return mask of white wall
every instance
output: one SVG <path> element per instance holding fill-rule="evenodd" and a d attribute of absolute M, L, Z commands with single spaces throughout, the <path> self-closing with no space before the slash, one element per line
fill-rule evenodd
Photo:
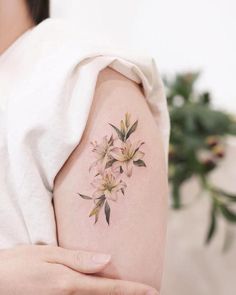
<path fill-rule="evenodd" d="M 215 97 L 214 103 L 236 113 L 236 60 L 235 56 L 236 50 L 236 0 L 177 0 L 121 0 L 117 1 L 111 0 L 52 0 L 52 16 L 69 18 L 75 20 L 79 31 L 90 32 L 97 38 L 102 38 L 107 42 L 116 46 L 128 46 L 152 54 L 156 59 L 162 73 L 174 73 L 181 70 L 203 70 L 203 75 L 198 87 L 211 89 Z"/>

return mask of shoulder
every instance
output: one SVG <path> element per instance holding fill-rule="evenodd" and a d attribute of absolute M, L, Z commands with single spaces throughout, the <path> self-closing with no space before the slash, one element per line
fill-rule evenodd
<path fill-rule="evenodd" d="M 140 115 L 148 112 L 150 116 L 152 116 L 148 109 L 147 103 L 142 84 L 136 82 L 125 75 L 108 66 L 100 71 L 97 78 L 94 96 L 93 103 L 98 110 L 103 110 L 99 112 L 103 121 L 106 118 L 119 116 L 123 111 L 124 113 L 128 110 L 135 112 Z"/>
<path fill-rule="evenodd" d="M 104 131 L 110 128 L 108 122 L 112 122 L 119 123 L 126 113 L 129 113 L 134 119 L 139 121 L 139 127 L 136 133 L 141 133 L 149 138 L 150 133 L 155 142 L 159 132 L 152 113 L 149 108 L 143 89 L 142 84 L 137 83 L 121 73 L 109 67 L 106 67 L 99 73 L 96 85 L 92 104 L 85 132 L 85 138 L 91 138 L 99 136 L 104 136 Z"/>

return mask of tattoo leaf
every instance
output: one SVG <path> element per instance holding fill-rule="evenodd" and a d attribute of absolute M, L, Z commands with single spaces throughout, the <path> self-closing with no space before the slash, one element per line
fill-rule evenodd
<path fill-rule="evenodd" d="M 95 198 L 98 199 L 104 199 L 105 197 L 104 193 L 103 195 L 100 195 L 102 196 Z"/>
<path fill-rule="evenodd" d="M 115 159 L 111 159 L 113 160 L 109 160 L 106 164 L 105 169 L 106 169 L 112 166 L 112 164 L 117 160 Z"/>
<path fill-rule="evenodd" d="M 106 220 L 107 222 L 109 226 L 110 218 L 110 207 L 107 201 L 105 203 L 105 209 L 104 207 L 105 211 Z"/>
<path fill-rule="evenodd" d="M 96 218 L 96 216 L 100 211 L 102 207 L 103 206 L 105 201 L 105 197 L 104 197 L 100 199 L 99 200 L 96 204 L 92 211 L 90 212 L 89 217 L 93 216 L 94 214 Z"/>
<path fill-rule="evenodd" d="M 108 143 L 109 144 L 113 145 L 113 140 L 114 142 L 113 135 L 111 135 L 109 140 Z"/>
<path fill-rule="evenodd" d="M 91 200 L 92 198 L 88 196 L 78 193 L 78 195 L 82 198 L 86 200 Z"/>
<path fill-rule="evenodd" d="M 138 166 L 139 167 L 146 167 L 146 165 L 144 161 L 140 159 L 136 161 L 133 161 L 134 165 Z"/>
<path fill-rule="evenodd" d="M 131 126 L 126 135 L 126 139 L 128 139 L 131 134 L 136 130 L 138 124 L 138 120 L 136 120 L 132 126 Z"/>
<path fill-rule="evenodd" d="M 97 223 L 99 214 L 99 210 L 95 215 L 95 219 L 94 223 Z"/>
<path fill-rule="evenodd" d="M 117 134 L 120 140 L 121 139 L 123 142 L 124 140 L 125 135 L 115 126 L 113 124 L 109 123 L 109 125 L 113 127 Z"/>
<path fill-rule="evenodd" d="M 210 221 L 208 230 L 205 243 L 208 244 L 209 244 L 213 237 L 215 233 L 217 225 L 217 221 L 216 216 L 217 212 L 217 208 L 215 204 L 212 205 L 211 214 L 211 219 Z"/>
<path fill-rule="evenodd" d="M 134 152 L 135 154 L 137 152 L 144 143 L 145 142 L 141 142 L 141 144 L 139 146 L 139 148 L 138 146 Z"/>

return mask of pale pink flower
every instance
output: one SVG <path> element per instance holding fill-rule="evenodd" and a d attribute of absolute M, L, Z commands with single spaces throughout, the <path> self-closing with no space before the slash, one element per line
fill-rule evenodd
<path fill-rule="evenodd" d="M 124 194 L 124 191 L 127 186 L 125 182 L 115 176 L 110 170 L 106 170 L 102 175 L 97 176 L 91 184 L 96 190 L 95 190 L 93 194 L 93 199 L 98 198 L 104 195 L 107 199 L 114 201 L 116 201 L 118 197 L 118 193 L 121 192 Z"/>
<path fill-rule="evenodd" d="M 112 135 L 108 140 L 108 136 L 104 136 L 101 142 L 102 143 L 97 143 L 97 141 L 95 141 L 91 143 L 93 147 L 92 152 L 94 152 L 95 158 L 96 156 L 96 161 L 92 163 L 92 164 L 89 169 L 90 172 L 91 170 L 91 169 L 96 167 L 98 172 L 98 173 L 102 174 L 105 169 L 107 162 L 108 162 L 113 159 L 112 158 L 110 155 L 110 152 L 114 149 L 113 142 L 114 144 L 114 139 Z"/>
<path fill-rule="evenodd" d="M 144 142 L 140 141 L 133 143 L 132 144 L 130 140 L 125 141 L 127 142 L 123 142 L 120 148 L 117 147 L 113 149 L 110 153 L 110 154 L 116 161 L 113 163 L 112 168 L 114 172 L 118 170 L 116 169 L 122 167 L 122 169 L 129 178 L 132 174 L 132 169 L 134 164 L 138 165 L 139 166 L 145 166 L 145 163 L 141 160 L 144 156 L 144 153 L 141 151 L 139 149 Z"/>

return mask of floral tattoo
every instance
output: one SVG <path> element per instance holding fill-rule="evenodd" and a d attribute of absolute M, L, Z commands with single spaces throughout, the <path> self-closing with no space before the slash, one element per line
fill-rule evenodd
<path fill-rule="evenodd" d="M 110 223 L 110 217 L 111 209 L 109 203 L 111 201 L 116 202 L 120 194 L 124 196 L 127 185 L 124 179 L 132 176 L 133 168 L 134 166 L 141 167 L 147 167 L 143 160 L 144 154 L 139 148 L 145 143 L 139 140 L 133 143 L 130 139 L 131 134 L 136 131 L 138 124 L 138 119 L 131 125 L 130 118 L 130 114 L 126 112 L 124 120 L 120 120 L 120 128 L 117 127 L 110 123 L 109 124 L 114 130 L 116 133 L 116 137 L 112 134 L 109 138 L 105 135 L 99 144 L 97 141 L 91 142 L 92 148 L 92 152 L 94 153 L 96 160 L 90 165 L 89 172 L 95 171 L 95 175 L 91 185 L 94 189 L 92 196 L 85 195 L 85 194 L 78 193 L 76 194 L 85 200 L 93 201 L 95 205 L 89 215 L 89 217 L 95 216 L 95 223 L 98 221 L 99 215 L 103 207 L 108 226 Z"/>

